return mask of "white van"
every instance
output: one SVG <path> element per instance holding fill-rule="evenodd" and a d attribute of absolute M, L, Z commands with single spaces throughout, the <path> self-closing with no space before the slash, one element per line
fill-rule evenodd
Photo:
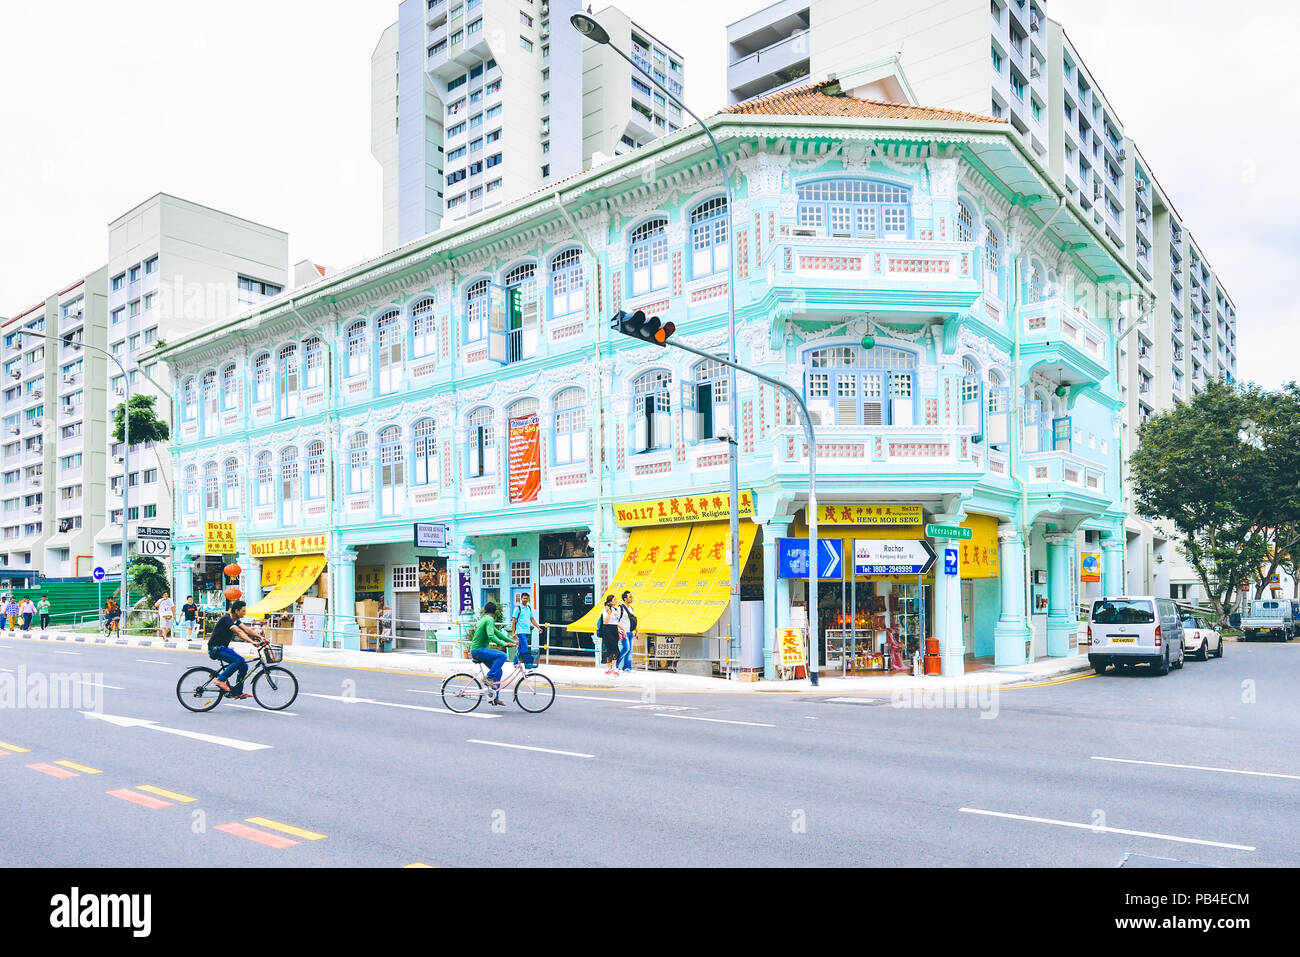
<path fill-rule="evenodd" d="M 1112 664 L 1119 668 L 1145 663 L 1150 665 L 1156 674 L 1164 675 L 1172 668 L 1181 669 L 1185 661 L 1184 633 L 1181 616 L 1172 600 L 1147 596 L 1102 597 L 1094 601 L 1088 629 L 1089 661 L 1097 674 L 1102 674 Z"/>

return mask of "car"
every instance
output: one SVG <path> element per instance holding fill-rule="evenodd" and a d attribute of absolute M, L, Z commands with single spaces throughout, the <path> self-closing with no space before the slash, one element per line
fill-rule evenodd
<path fill-rule="evenodd" d="M 1196 656 L 1203 661 L 1208 661 L 1210 657 L 1222 658 L 1224 652 L 1222 636 L 1218 631 L 1211 627 L 1211 623 L 1205 618 L 1198 616 L 1184 615 L 1183 626 L 1187 653 Z"/>
<path fill-rule="evenodd" d="M 1147 663 L 1155 674 L 1163 675 L 1183 667 L 1186 655 L 1183 619 L 1172 599 L 1160 598 L 1148 595 L 1103 597 L 1094 601 L 1087 631 L 1089 647 L 1089 663 L 1097 674 L 1103 674 L 1112 664 L 1117 670 Z"/>

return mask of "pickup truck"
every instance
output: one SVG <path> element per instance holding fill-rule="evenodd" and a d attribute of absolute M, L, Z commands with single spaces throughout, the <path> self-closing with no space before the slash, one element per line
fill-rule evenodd
<path fill-rule="evenodd" d="M 1294 614 L 1292 601 L 1284 599 L 1263 599 L 1252 601 L 1242 613 L 1240 625 L 1245 640 L 1265 639 L 1270 640 L 1290 641 L 1297 634 L 1297 624 Z"/>

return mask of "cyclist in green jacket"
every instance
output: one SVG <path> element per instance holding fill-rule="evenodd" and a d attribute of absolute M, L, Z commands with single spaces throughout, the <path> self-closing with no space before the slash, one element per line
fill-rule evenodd
<path fill-rule="evenodd" d="M 493 694 L 490 704 L 500 706 L 505 704 L 499 700 L 500 681 L 502 676 L 502 667 L 507 657 L 505 653 L 496 649 L 512 647 L 516 644 L 496 626 L 495 618 L 496 606 L 494 602 L 490 601 L 484 605 L 483 615 L 473 634 L 471 649 L 471 660 L 489 666 L 488 677 Z"/>

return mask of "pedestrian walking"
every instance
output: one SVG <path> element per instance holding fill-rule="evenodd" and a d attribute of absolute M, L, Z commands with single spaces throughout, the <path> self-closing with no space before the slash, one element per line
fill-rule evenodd
<path fill-rule="evenodd" d="M 19 614 L 19 604 L 12 595 L 10 596 L 4 610 L 6 616 L 9 629 L 11 634 L 15 633 Z"/>
<path fill-rule="evenodd" d="M 154 606 L 158 613 L 158 631 L 159 637 L 171 637 L 171 633 L 175 607 L 174 601 L 170 598 L 170 593 L 165 591 L 162 597 Z"/>
<path fill-rule="evenodd" d="M 43 596 L 36 606 L 39 617 L 40 627 L 42 631 L 47 630 L 49 622 L 51 606 L 47 596 Z"/>
<path fill-rule="evenodd" d="M 619 609 L 620 649 L 618 668 L 629 671 L 633 668 L 631 659 L 634 636 L 637 626 L 637 618 L 633 609 L 633 594 L 629 591 L 624 591 L 621 596 L 622 602 Z"/>
<path fill-rule="evenodd" d="M 601 614 L 600 634 L 602 649 L 602 661 L 607 664 L 605 674 L 614 676 L 618 676 L 617 663 L 619 652 L 619 643 L 620 633 L 619 620 L 621 612 L 620 607 L 615 604 L 615 596 L 611 593 L 605 597 Z"/>
<path fill-rule="evenodd" d="M 532 670 L 537 667 L 530 648 L 530 635 L 537 622 L 530 604 L 530 595 L 526 592 L 520 595 L 512 615 L 510 631 L 518 643 L 517 657 L 524 663 L 526 670 Z"/>
<path fill-rule="evenodd" d="M 19 614 L 22 620 L 22 625 L 23 631 L 29 633 L 31 628 L 31 623 L 36 611 L 36 607 L 29 597 L 24 597 L 19 606 Z"/>
<path fill-rule="evenodd" d="M 194 601 L 194 596 L 187 596 L 186 602 L 181 608 L 181 613 L 184 621 L 185 637 L 189 640 L 193 640 L 197 638 L 198 630 L 198 625 L 197 614 L 198 608 Z"/>

